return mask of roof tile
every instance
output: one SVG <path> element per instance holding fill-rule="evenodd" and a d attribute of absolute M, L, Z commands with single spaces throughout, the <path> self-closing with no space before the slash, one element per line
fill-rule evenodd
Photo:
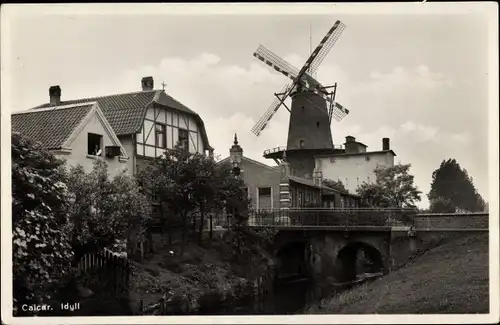
<path fill-rule="evenodd" d="M 34 141 L 40 142 L 43 147 L 47 149 L 59 149 L 70 135 L 74 129 L 93 107 L 94 103 L 89 104 L 76 107 L 60 108 L 55 108 L 50 110 L 30 111 L 12 114 L 11 117 L 12 131 L 18 132 Z"/>
<path fill-rule="evenodd" d="M 151 91 L 144 91 L 106 96 L 78 99 L 61 102 L 61 105 L 75 104 L 89 102 L 93 102 L 97 101 L 103 113 L 117 135 L 121 135 L 135 133 L 140 127 L 143 118 L 145 107 L 154 100 L 155 96 L 161 91 L 157 90 L 153 90 Z M 37 109 L 50 107 L 50 104 L 44 104 L 33 109 Z"/>
<path fill-rule="evenodd" d="M 163 92 L 162 100 L 158 102 L 159 104 L 191 114 L 197 117 L 202 125 L 203 122 L 197 113 L 190 109 L 167 94 L 162 90 L 149 90 L 143 91 L 111 95 L 98 97 L 93 97 L 73 100 L 63 101 L 60 105 L 76 104 L 90 102 L 97 102 L 117 136 L 124 135 L 133 134 L 138 132 L 142 124 L 147 105 L 158 100 Z M 51 107 L 50 102 L 36 107 L 33 110 Z M 202 134 L 207 145 L 208 145 L 208 139 L 203 125 Z"/>

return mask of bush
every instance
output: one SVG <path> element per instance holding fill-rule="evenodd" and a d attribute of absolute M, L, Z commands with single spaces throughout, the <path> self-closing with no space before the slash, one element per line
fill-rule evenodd
<path fill-rule="evenodd" d="M 71 230 L 71 226 L 66 215 L 67 203 L 69 196 L 62 167 L 63 161 L 59 160 L 49 152 L 42 149 L 39 145 L 14 132 L 11 137 L 12 169 L 12 215 L 13 237 L 13 263 L 14 315 L 18 314 L 17 304 L 42 303 L 49 300 L 64 276 L 69 271 L 72 258 L 72 253 L 69 243 L 69 234 Z"/>
<path fill-rule="evenodd" d="M 131 240 L 133 247 L 144 232 L 146 225 L 151 213 L 151 204 L 147 197 L 141 193 L 140 188 L 135 179 L 124 171 L 112 178 L 109 177 L 106 162 L 98 159 L 95 163 L 93 169 L 90 173 L 86 173 L 82 166 L 71 167 L 68 174 L 69 189 L 73 196 L 70 211 L 71 221 L 75 224 L 72 239 L 72 243 L 79 257 L 88 252 L 100 251 L 106 248 L 111 250 L 118 249 L 125 239 Z M 123 254 L 124 247 L 120 249 Z"/>

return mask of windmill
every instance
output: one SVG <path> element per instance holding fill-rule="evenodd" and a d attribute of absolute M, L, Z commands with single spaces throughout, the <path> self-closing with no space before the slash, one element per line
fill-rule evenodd
<path fill-rule="evenodd" d="M 285 85 L 280 92 L 274 94 L 276 98 L 251 131 L 258 137 L 278 110 L 283 105 L 290 113 L 290 119 L 287 143 L 287 147 L 268 150 L 263 154 L 267 158 L 273 158 L 276 162 L 282 155 L 286 149 L 288 159 L 293 158 L 293 151 L 307 151 L 311 154 L 317 154 L 321 152 L 332 152 L 334 149 L 331 132 L 331 122 L 334 117 L 338 122 L 350 112 L 335 100 L 337 89 L 336 83 L 332 86 L 323 86 L 314 76 L 321 63 L 338 39 L 346 26 L 341 22 L 337 20 L 312 53 L 300 70 L 295 67 L 262 45 L 260 45 L 253 55 L 255 57 L 292 80 L 290 84 Z M 291 107 L 286 106 L 285 100 L 289 97 L 291 98 Z"/>

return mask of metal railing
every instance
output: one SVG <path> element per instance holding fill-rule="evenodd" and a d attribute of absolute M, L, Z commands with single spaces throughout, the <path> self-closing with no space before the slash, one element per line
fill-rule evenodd
<path fill-rule="evenodd" d="M 411 216 L 416 214 L 415 209 L 381 209 L 347 208 L 343 209 L 321 208 L 292 208 L 287 210 L 273 209 L 263 209 L 250 211 L 248 225 L 252 227 L 380 227 L 409 226 L 413 225 Z"/>
<path fill-rule="evenodd" d="M 277 147 L 265 150 L 264 153 L 264 155 L 267 155 L 273 153 L 284 151 L 286 151 L 287 147 L 285 146 L 279 146 L 281 147 Z"/>
<path fill-rule="evenodd" d="M 276 147 L 269 149 L 265 150 L 263 154 L 265 156 L 273 153 L 285 151 L 287 150 L 287 147 L 285 146 L 278 146 L 280 147 Z M 333 145 L 333 149 L 336 150 L 341 150 L 345 149 L 345 146 L 341 144 L 336 144 L 338 145 Z"/>
<path fill-rule="evenodd" d="M 249 214 L 248 225 L 252 227 L 276 227 L 280 228 L 299 227 L 312 227 L 316 228 L 327 227 L 349 228 L 362 227 L 408 227 L 417 230 L 451 230 L 458 229 L 474 231 L 475 230 L 487 230 L 489 225 L 489 213 L 460 213 L 438 214 L 419 214 L 417 210 L 413 209 L 381 208 L 347 208 L 343 209 L 321 208 L 292 208 L 287 210 L 277 209 L 266 209 L 252 210 Z"/>

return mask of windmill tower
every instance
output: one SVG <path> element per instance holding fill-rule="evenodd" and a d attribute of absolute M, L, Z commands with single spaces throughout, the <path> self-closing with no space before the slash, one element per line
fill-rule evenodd
<path fill-rule="evenodd" d="M 258 136 L 267 125 L 279 108 L 283 105 L 290 113 L 287 146 L 271 149 L 264 151 L 264 157 L 274 159 L 278 164 L 284 150 L 296 176 L 311 177 L 314 167 L 314 155 L 323 154 L 330 154 L 338 151 L 333 144 L 331 130 L 331 122 L 334 117 L 338 122 L 350 112 L 336 101 L 337 84 L 330 86 L 324 86 L 313 77 L 321 63 L 338 39 L 346 26 L 341 22 L 337 20 L 312 53 L 300 70 L 295 67 L 262 45 L 261 44 L 253 55 L 260 60 L 293 81 L 289 84 L 284 86 L 279 93 L 275 93 L 275 100 L 261 118 L 252 129 L 252 132 Z M 286 106 L 285 101 L 289 96 L 291 100 L 291 107 Z"/>

